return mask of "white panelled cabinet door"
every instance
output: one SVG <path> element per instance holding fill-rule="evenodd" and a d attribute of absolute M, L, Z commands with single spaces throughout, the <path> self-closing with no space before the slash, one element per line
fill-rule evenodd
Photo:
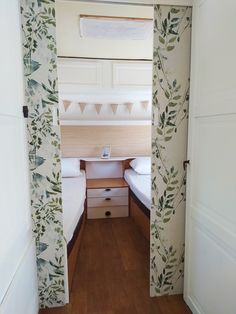
<path fill-rule="evenodd" d="M 235 76 L 236 70 L 236 29 L 235 25 L 236 1 L 232 0 L 221 1 L 217 0 L 200 0 L 195 2 L 193 13 L 193 32 L 191 89 L 189 140 L 188 158 L 190 162 L 188 173 L 186 234 L 185 283 L 184 296 L 186 301 L 194 313 L 209 314 L 236 314 L 236 173 L 236 80 Z"/>
<path fill-rule="evenodd" d="M 36 266 L 35 255 L 35 246 L 32 234 L 31 216 L 30 212 L 27 147 L 26 130 L 26 125 L 22 113 L 22 106 L 24 102 L 23 91 L 23 74 L 21 36 L 20 9 L 18 0 L 0 0 L 0 35 L 1 41 L 0 58 L 1 62 L 0 81 L 0 145 L 1 149 L 0 160 L 0 314 L 36 314 L 38 307 Z"/>

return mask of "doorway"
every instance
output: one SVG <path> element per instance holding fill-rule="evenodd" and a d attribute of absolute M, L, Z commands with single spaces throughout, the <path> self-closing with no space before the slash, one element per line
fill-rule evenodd
<path fill-rule="evenodd" d="M 177 8 L 169 7 L 169 8 L 164 6 L 163 11 L 163 16 L 164 20 L 159 19 L 160 24 L 161 22 L 161 27 L 159 30 L 158 25 L 158 21 L 157 23 L 155 22 L 158 37 L 157 41 L 158 45 L 163 45 L 161 49 L 163 50 L 167 50 L 169 54 L 173 53 L 174 51 L 175 46 L 171 45 L 168 45 L 165 41 L 165 37 L 167 34 L 167 30 L 174 35 L 173 32 L 176 34 L 175 39 L 173 39 L 174 36 L 168 39 L 168 43 L 170 39 L 171 42 L 176 41 L 181 43 L 182 44 L 177 44 L 176 46 L 182 49 L 183 48 L 181 38 L 178 38 L 177 27 L 178 29 L 179 24 L 177 20 L 173 20 L 171 19 L 176 19 L 180 20 L 180 18 L 176 17 L 172 17 L 172 14 L 175 15 L 182 13 L 183 13 L 182 9 L 180 10 Z M 161 270 L 166 271 L 165 269 L 165 265 L 169 262 L 169 258 L 168 258 L 163 254 L 160 255 L 158 250 L 158 244 L 155 248 L 155 242 L 154 244 L 153 259 L 154 263 L 152 264 L 153 268 L 152 269 L 155 273 L 152 282 L 155 284 L 153 285 L 160 284 L 162 289 L 166 289 L 166 287 L 163 287 L 162 283 L 166 281 L 163 281 L 163 275 L 161 278 L 159 271 Z M 158 224 L 158 211 L 157 209 L 157 215 L 155 211 L 154 220 L 154 229 L 153 232 L 152 237 L 154 237 L 159 240 L 160 239 L 159 234 L 160 230 L 156 229 L 155 228 Z M 165 232 L 164 234 L 169 237 L 171 234 L 171 237 L 178 238 L 176 235 L 169 231 L 168 227 L 163 229 Z M 125 107 L 129 113 L 131 113 L 133 109 L 132 103 L 131 102 L 127 102 L 125 106 Z M 179 95 L 174 95 L 170 94 L 169 95 L 168 90 L 164 92 L 165 101 L 167 99 L 171 99 L 172 95 L 174 97 L 179 97 Z M 95 111 L 98 116 L 100 111 L 101 113 L 101 103 L 96 103 L 94 107 L 95 107 Z M 30 91 L 33 93 L 38 87 L 38 85 L 31 81 L 30 87 Z M 44 10 L 44 14 L 55 15 L 55 10 L 52 10 L 55 8 L 50 8 L 45 11 Z M 163 116 L 159 119 L 155 120 L 153 120 L 153 131 L 156 126 L 157 121 L 161 121 L 162 122 L 166 120 Z M 157 160 L 157 159 L 161 156 L 157 154 L 158 150 L 153 157 L 157 158 L 155 159 L 153 164 L 154 170 L 156 170 Z M 180 253 L 180 250 L 173 250 L 173 246 L 170 242 L 169 249 L 170 256 L 174 252 Z M 163 62 L 161 63 L 157 59 L 156 67 L 157 65 L 158 70 L 162 69 L 163 70 Z M 154 286 L 154 291 L 153 295 L 156 294 L 158 295 L 162 293 L 162 291 L 158 290 L 159 288 Z M 36 70 L 40 67 L 40 63 L 33 63 L 33 71 L 38 71 Z M 163 218 L 163 222 L 165 223 L 165 227 L 170 225 L 167 223 L 171 220 L 167 218 Z M 174 89 L 178 87 L 177 82 L 177 78 L 175 82 L 173 79 L 172 86 Z M 166 79 L 167 75 L 166 71 L 162 71 L 165 77 L 163 78 L 160 77 L 160 82 L 163 82 L 163 79 Z M 154 180 L 153 187 L 154 194 L 157 189 L 157 184 L 156 186 L 154 185 L 158 182 Z M 157 15 L 157 17 L 160 12 L 160 6 L 155 6 Z M 164 114 L 164 117 L 166 117 L 168 112 L 168 115 L 172 115 L 173 114 L 167 107 L 167 113 Z M 82 104 L 79 109 L 82 111 L 87 105 L 84 102 L 82 107 Z M 161 29 L 164 33 L 163 36 L 159 37 L 158 32 Z M 169 176 L 166 181 L 166 178 L 161 181 L 163 186 L 163 181 L 168 186 L 168 182 Z M 169 136 L 165 136 L 163 140 L 167 142 L 170 141 Z M 169 186 L 168 189 L 172 189 L 172 191 L 178 188 L 178 187 Z M 161 127 L 157 129 L 154 131 L 160 134 L 161 132 Z M 156 100 L 156 104 L 158 105 L 158 98 L 156 97 L 156 93 L 154 93 L 155 97 L 154 100 Z M 158 208 L 158 203 L 154 201 L 154 206 L 156 207 L 155 210 Z M 175 173 L 175 172 L 171 166 L 170 174 L 171 173 L 173 172 L 173 177 Z M 64 107 L 70 108 L 69 107 L 70 104 L 66 103 Z M 157 113 L 156 117 L 158 117 L 158 113 L 157 108 L 159 106 L 156 106 L 156 113 Z M 161 61 L 165 60 L 169 60 L 167 56 Z M 44 106 L 46 106 L 47 108 L 48 103 L 44 102 Z M 166 215 L 170 215 L 167 210 L 165 212 Z M 50 93 L 50 90 L 46 89 L 47 93 L 51 94 Z M 174 65 L 178 62 L 171 60 L 175 63 L 171 64 Z M 50 25 L 51 20 L 47 19 L 47 20 Z M 178 101 L 180 98 L 172 99 Z M 112 106 L 114 110 L 115 111 L 116 106 Z M 46 248 L 44 249 L 50 249 L 50 245 Z M 158 53 L 154 55 L 158 58 Z M 172 186 L 174 181 L 170 181 Z M 172 101 L 171 106 L 175 105 Z M 37 44 L 35 48 L 36 52 L 37 50 Z M 55 86 L 52 84 L 52 88 L 55 88 Z M 175 214 L 173 210 L 172 212 L 173 216 Z M 169 207 L 165 206 L 165 210 Z M 51 83 L 54 83 L 49 81 L 49 82 L 51 86 Z M 50 100 L 52 100 L 52 98 L 50 95 Z M 51 64 L 55 66 L 55 63 Z M 128 74 L 126 78 L 129 78 Z M 170 88 L 169 84 L 167 88 Z M 178 289 L 181 289 L 180 285 Z M 56 119 L 52 120 L 55 122 Z M 158 266 L 162 265 L 161 268 Z M 185 22 L 188 21 L 184 19 Z M 156 197 L 158 196 L 156 192 Z M 160 199 L 162 198 L 156 198 L 158 199 L 156 200 Z M 43 87 L 44 87 L 45 90 L 45 84 Z M 118 105 L 116 104 L 111 104 L 114 105 Z M 113 111 L 114 115 L 116 114 Z M 186 114 L 183 116 L 186 117 Z M 168 20 L 170 20 L 169 22 L 168 24 Z M 47 71 L 44 73 L 48 73 Z M 157 80 L 158 76 L 156 76 Z M 187 101 L 187 97 L 185 100 Z M 167 8 L 167 10 L 164 9 Z M 176 23 L 173 22 L 176 21 Z M 50 70 L 52 70 L 51 67 Z M 69 24 L 69 19 L 68 22 Z M 156 73 L 159 74 L 161 73 Z M 163 88 L 162 84 L 161 85 Z M 58 167 L 58 162 L 57 165 Z M 182 191 L 180 194 L 181 195 Z M 166 203 L 169 206 L 168 204 Z"/>
<path fill-rule="evenodd" d="M 85 173 L 86 209 L 84 220 L 79 220 L 81 227 L 78 236 L 80 243 L 77 265 L 71 257 L 75 248 L 70 248 L 76 234 L 68 241 L 69 251 L 69 283 L 73 296 L 73 291 L 81 291 L 80 297 L 86 296 L 87 304 L 91 313 L 98 307 L 101 312 L 107 312 L 113 303 L 117 311 L 119 306 L 134 313 L 137 305 L 133 304 L 139 299 L 146 305 L 150 303 L 149 285 L 151 183 L 151 136 L 153 25 L 153 7 L 149 6 L 77 2 L 69 3 L 65 1 L 56 4 L 58 56 L 59 99 L 61 126 L 62 152 L 62 195 L 65 200 L 64 216 L 71 203 L 66 200 L 68 192 L 72 198 L 72 186 L 69 182 L 76 182 L 76 178 L 64 173 L 63 163 L 72 163 L 79 159 L 80 173 Z M 134 301 L 132 292 L 137 284 L 142 292 Z M 77 198 L 80 183 L 74 192 Z M 93 295 L 95 300 L 89 299 L 87 295 Z M 71 21 L 65 29 L 65 21 Z M 91 277 L 95 283 L 91 286 Z M 119 300 L 123 300 L 122 306 Z M 82 280 L 85 284 L 81 285 Z"/>

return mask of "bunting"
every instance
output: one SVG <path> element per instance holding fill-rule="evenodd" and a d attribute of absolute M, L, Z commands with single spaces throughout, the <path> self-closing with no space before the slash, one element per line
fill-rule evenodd
<path fill-rule="evenodd" d="M 118 106 L 118 104 L 112 104 L 110 105 L 114 115 L 115 114 L 116 114 Z"/>
<path fill-rule="evenodd" d="M 126 107 L 129 112 L 130 113 L 131 113 L 133 105 L 133 103 L 129 102 L 125 103 L 125 105 Z"/>
<path fill-rule="evenodd" d="M 147 100 L 143 101 L 141 101 L 142 108 L 143 108 L 146 112 L 149 104 L 149 101 Z"/>
<path fill-rule="evenodd" d="M 81 112 L 82 113 L 83 113 L 87 104 L 88 103 L 80 102 L 78 104 L 80 108 Z"/>
<path fill-rule="evenodd" d="M 95 107 L 97 114 L 100 114 L 101 108 L 102 108 L 102 104 L 95 104 Z"/>
<path fill-rule="evenodd" d="M 131 113 L 133 108 L 134 103 L 132 102 L 126 102 L 122 105 L 124 105 L 129 113 Z M 147 111 L 150 101 L 148 100 L 141 100 L 140 103 L 143 109 L 143 110 Z M 67 100 L 63 100 L 63 104 L 65 112 L 67 111 L 70 106 L 72 102 L 73 101 Z M 84 102 L 77 102 L 78 105 L 80 109 L 81 113 L 83 113 L 88 103 Z M 95 103 L 94 105 L 95 111 L 96 109 L 97 114 L 100 114 L 103 104 L 99 103 Z M 114 115 L 116 114 L 118 107 L 119 104 L 113 103 L 111 104 L 110 105 L 111 109 Z"/>
<path fill-rule="evenodd" d="M 71 101 L 67 100 L 63 100 L 63 105 L 66 112 L 67 110 L 71 104 Z"/>

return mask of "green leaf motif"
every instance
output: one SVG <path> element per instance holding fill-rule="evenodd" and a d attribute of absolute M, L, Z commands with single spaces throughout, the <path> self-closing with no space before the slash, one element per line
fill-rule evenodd
<path fill-rule="evenodd" d="M 45 158 L 44 158 L 40 156 L 36 156 L 35 160 L 35 164 L 37 168 L 38 167 L 42 165 L 45 161 Z"/>
<path fill-rule="evenodd" d="M 165 44 L 165 41 L 163 37 L 161 36 L 159 36 L 159 41 L 163 44 Z"/>
<path fill-rule="evenodd" d="M 39 242 L 37 246 L 37 255 L 41 254 L 43 252 L 48 248 L 48 244 L 40 242 Z"/>
<path fill-rule="evenodd" d="M 175 47 L 176 46 L 167 46 L 167 51 L 172 51 Z"/>
<path fill-rule="evenodd" d="M 165 94 L 166 98 L 170 99 L 168 98 L 170 98 L 170 94 L 168 90 L 165 90 Z"/>
<path fill-rule="evenodd" d="M 176 14 L 180 12 L 180 10 L 175 8 L 172 8 L 170 12 Z"/>
<path fill-rule="evenodd" d="M 159 128 L 156 129 L 158 134 L 161 135 L 163 134 L 163 131 Z"/>
<path fill-rule="evenodd" d="M 27 82 L 27 85 L 29 86 L 27 86 L 29 94 L 32 96 L 34 96 L 40 88 L 41 86 L 37 81 L 33 79 L 29 79 Z"/>
<path fill-rule="evenodd" d="M 27 57 L 24 57 L 24 72 L 26 76 L 32 75 L 31 74 L 39 69 L 41 65 L 40 63 Z"/>

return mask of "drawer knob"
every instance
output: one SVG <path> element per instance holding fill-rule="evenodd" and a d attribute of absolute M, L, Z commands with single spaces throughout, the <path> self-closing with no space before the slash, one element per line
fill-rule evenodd
<path fill-rule="evenodd" d="M 110 190 L 112 189 L 108 188 L 104 190 L 107 192 L 112 191 Z"/>
<path fill-rule="evenodd" d="M 111 212 L 110 211 L 106 211 L 105 214 L 106 218 L 107 217 L 111 216 Z"/>
<path fill-rule="evenodd" d="M 106 201 L 110 201 L 112 199 L 110 198 L 105 198 Z"/>

